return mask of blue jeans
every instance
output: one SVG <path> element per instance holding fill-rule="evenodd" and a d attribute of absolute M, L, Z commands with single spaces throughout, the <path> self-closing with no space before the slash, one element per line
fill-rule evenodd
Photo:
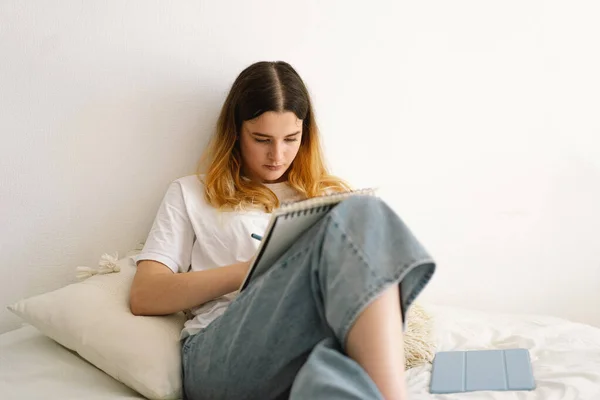
<path fill-rule="evenodd" d="M 260 399 L 290 398 L 295 399 L 380 399 L 381 395 L 372 380 L 360 366 L 345 354 L 343 348 L 349 331 L 359 314 L 380 294 L 392 285 L 400 285 L 400 302 L 403 316 L 434 273 L 434 261 L 401 220 L 382 200 L 367 196 L 355 196 L 344 201 L 331 210 L 325 218 L 311 228 L 264 274 L 251 283 L 229 306 L 225 313 L 200 332 L 185 339 L 182 346 L 183 388 L 187 400 Z"/>

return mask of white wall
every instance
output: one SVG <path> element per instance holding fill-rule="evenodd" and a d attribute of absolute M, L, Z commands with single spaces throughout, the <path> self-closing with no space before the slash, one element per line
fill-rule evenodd
<path fill-rule="evenodd" d="M 145 237 L 165 189 L 172 179 L 192 173 L 229 86 L 240 70 L 254 61 L 283 59 L 293 63 L 306 80 L 314 97 L 328 155 L 334 171 L 358 185 L 382 185 L 385 196 L 438 260 L 438 271 L 422 300 L 484 309 L 546 313 L 600 325 L 600 244 L 600 52 L 600 7 L 597 2 L 521 1 L 487 2 L 475 1 L 365 2 L 205 1 L 53 2 L 5 0 L 0 2 L 0 251 L 0 306 L 72 283 L 76 265 L 95 265 L 102 252 L 124 253 Z M 1 308 L 0 332 L 19 327 L 19 320 Z"/>

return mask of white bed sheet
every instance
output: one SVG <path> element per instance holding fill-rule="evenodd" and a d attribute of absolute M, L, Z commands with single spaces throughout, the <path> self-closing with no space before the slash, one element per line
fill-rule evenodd
<path fill-rule="evenodd" d="M 600 329 L 588 325 L 570 322 L 560 318 L 532 315 L 499 314 L 439 306 L 428 306 L 427 309 L 432 313 L 435 323 L 435 335 L 439 351 L 520 348 L 529 349 L 534 376 L 537 386 L 534 391 L 485 391 L 455 394 L 433 395 L 428 392 L 431 374 L 431 365 L 420 366 L 407 371 L 407 378 L 410 400 L 436 399 L 441 400 L 482 400 L 486 399 L 501 400 L 600 400 Z"/>
<path fill-rule="evenodd" d="M 531 315 L 497 314 L 448 307 L 428 305 L 427 309 L 432 313 L 435 323 L 435 334 L 438 351 L 515 348 L 529 348 L 537 389 L 531 392 L 523 391 L 499 392 L 486 391 L 445 395 L 433 395 L 429 393 L 431 365 L 420 366 L 407 371 L 407 380 L 410 400 L 510 400 L 600 400 L 600 329 L 557 318 Z M 43 398 L 49 400 L 88 399 L 108 400 L 143 399 L 143 397 L 98 369 L 77 355 L 44 336 L 35 327 L 28 326 L 0 335 L 0 399 L 30 399 Z"/>
<path fill-rule="evenodd" d="M 145 399 L 141 395 L 111 377 L 74 353 L 48 338 L 31 325 L 0 335 L 0 399 L 5 400 L 37 399 L 56 400 L 82 399 L 91 400 L 114 400 Z"/>

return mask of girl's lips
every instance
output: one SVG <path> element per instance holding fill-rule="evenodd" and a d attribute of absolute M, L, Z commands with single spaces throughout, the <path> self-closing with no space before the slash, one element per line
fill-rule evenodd
<path fill-rule="evenodd" d="M 266 168 L 272 171 L 276 171 L 282 168 L 284 167 L 281 165 L 274 166 L 270 165 L 265 165 Z"/>

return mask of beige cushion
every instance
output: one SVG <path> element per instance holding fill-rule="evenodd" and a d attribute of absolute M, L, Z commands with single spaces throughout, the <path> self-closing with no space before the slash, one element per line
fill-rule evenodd
<path fill-rule="evenodd" d="M 184 313 L 157 317 L 134 316 L 129 309 L 129 291 L 136 268 L 128 257 L 117 261 L 121 272 L 93 276 L 81 282 L 69 285 L 57 290 L 20 301 L 7 308 L 57 342 L 72 350 L 108 374 L 150 399 L 180 399 L 181 392 L 180 332 L 185 321 Z"/>

